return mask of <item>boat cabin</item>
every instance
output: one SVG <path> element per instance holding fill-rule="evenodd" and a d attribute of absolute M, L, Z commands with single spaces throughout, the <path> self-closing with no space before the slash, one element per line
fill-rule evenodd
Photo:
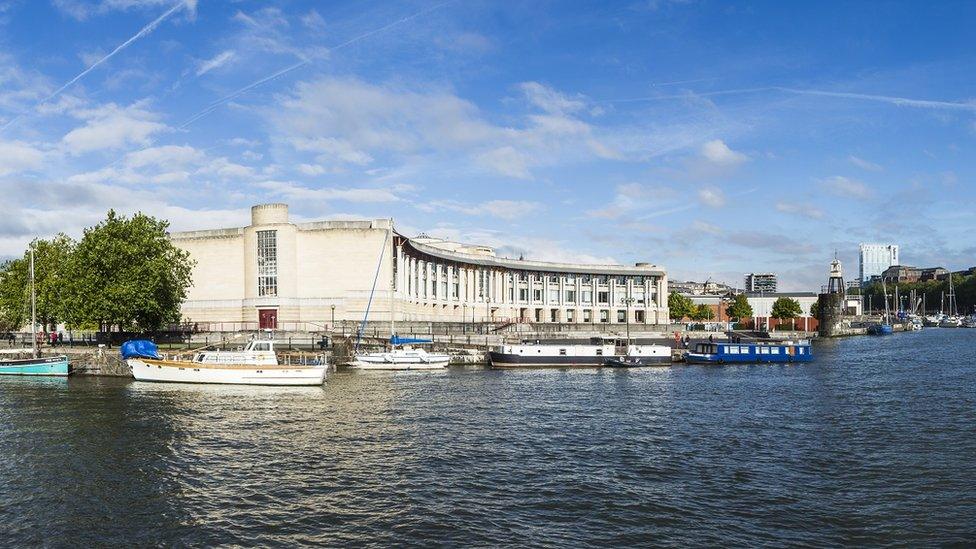
<path fill-rule="evenodd" d="M 804 362 L 812 360 L 812 348 L 808 341 L 793 342 L 789 340 L 780 342 L 719 342 L 697 343 L 687 357 L 689 362 L 712 363 L 728 363 L 791 362 Z"/>

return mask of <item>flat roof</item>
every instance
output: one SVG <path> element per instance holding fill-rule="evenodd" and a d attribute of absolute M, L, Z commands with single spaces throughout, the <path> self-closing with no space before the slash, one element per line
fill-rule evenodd
<path fill-rule="evenodd" d="M 662 276 L 666 274 L 663 269 L 654 265 L 642 266 L 629 266 L 606 264 L 578 264 L 547 262 L 531 260 L 505 258 L 501 257 L 471 254 L 450 251 L 418 243 L 404 236 L 408 245 L 418 252 L 432 257 L 449 261 L 516 270 L 524 270 L 565 273 L 570 274 L 588 274 L 592 273 L 614 275 L 649 276 L 653 275 Z"/>

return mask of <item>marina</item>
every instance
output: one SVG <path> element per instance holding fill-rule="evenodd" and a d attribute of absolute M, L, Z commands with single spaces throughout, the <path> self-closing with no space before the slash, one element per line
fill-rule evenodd
<path fill-rule="evenodd" d="M 322 387 L 274 387 L 149 383 L 109 377 L 0 378 L 0 449 L 11 458 L 0 462 L 0 516 L 7 546 L 39 545 L 61 536 L 89 545 L 421 545 L 434 538 L 456 545 L 518 545 L 557 539 L 568 545 L 640 545 L 652 538 L 660 545 L 775 545 L 798 539 L 815 546 L 850 544 L 966 545 L 974 536 L 971 463 L 976 461 L 976 416 L 970 400 L 976 389 L 976 331 L 931 329 L 883 338 L 841 338 L 817 341 L 815 362 L 801 364 L 497 370 L 475 365 L 424 372 L 364 372 L 341 368 Z M 139 520 L 105 521 L 104 516 L 124 516 Z"/>

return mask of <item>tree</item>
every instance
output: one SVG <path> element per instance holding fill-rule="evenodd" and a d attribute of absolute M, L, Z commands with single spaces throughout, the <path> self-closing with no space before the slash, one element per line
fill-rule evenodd
<path fill-rule="evenodd" d="M 802 314 L 802 309 L 798 301 L 787 297 L 779 297 L 773 304 L 771 314 L 772 317 L 780 320 L 789 319 L 794 319 Z"/>
<path fill-rule="evenodd" d="M 669 315 L 672 320 L 679 321 L 686 317 L 690 317 L 694 306 L 691 299 L 676 292 L 671 292 L 668 298 Z"/>
<path fill-rule="evenodd" d="M 711 307 L 705 304 L 700 304 L 693 307 L 689 316 L 692 320 L 701 321 L 712 320 L 715 315 Z"/>
<path fill-rule="evenodd" d="M 0 281 L 0 316 L 5 320 L 1 323 L 13 325 L 9 329 L 17 329 L 26 324 L 29 317 L 29 276 L 30 248 L 34 248 L 35 264 L 35 286 L 37 319 L 43 329 L 54 329 L 57 324 L 67 318 L 65 298 L 69 290 L 70 277 L 67 269 L 76 243 L 64 234 L 59 234 L 50 240 L 35 239 L 22 258 L 8 262 L 3 270 L 3 277 Z"/>
<path fill-rule="evenodd" d="M 72 257 L 68 268 L 72 282 L 70 295 L 67 301 L 69 320 L 75 324 L 95 324 L 104 329 L 117 326 L 121 329 L 157 330 L 167 323 L 179 321 L 180 306 L 191 283 L 192 262 L 187 252 L 173 245 L 167 235 L 168 222 L 138 213 L 130 219 L 111 210 L 104 221 L 86 230 Z"/>
<path fill-rule="evenodd" d="M 819 318 L 819 308 L 820 304 L 819 301 L 819 297 L 818 300 L 813 303 L 810 308 L 810 313 L 811 317 L 818 318 Z"/>
<path fill-rule="evenodd" d="M 739 294 L 734 297 L 732 301 L 726 309 L 726 313 L 730 319 L 733 319 L 739 321 L 745 318 L 751 318 L 753 315 L 753 310 L 747 298 L 744 294 Z"/>

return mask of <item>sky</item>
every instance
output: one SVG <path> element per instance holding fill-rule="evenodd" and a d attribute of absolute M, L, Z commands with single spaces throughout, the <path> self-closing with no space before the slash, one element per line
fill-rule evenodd
<path fill-rule="evenodd" d="M 166 218 L 174 230 L 244 226 L 254 203 L 287 202 L 295 220 L 395 217 L 397 230 L 495 246 L 501 255 L 555 261 L 614 263 L 650 262 L 667 268 L 671 280 L 710 279 L 739 286 L 746 272 L 776 272 L 783 290 L 818 290 L 836 252 L 850 278 L 856 277 L 858 242 L 899 243 L 904 264 L 962 269 L 976 264 L 976 42 L 971 38 L 976 2 L 714 2 L 689 0 L 571 1 L 466 1 L 0 0 L 0 257 L 20 256 L 30 239 L 64 232 L 77 238 L 111 208 Z"/>

